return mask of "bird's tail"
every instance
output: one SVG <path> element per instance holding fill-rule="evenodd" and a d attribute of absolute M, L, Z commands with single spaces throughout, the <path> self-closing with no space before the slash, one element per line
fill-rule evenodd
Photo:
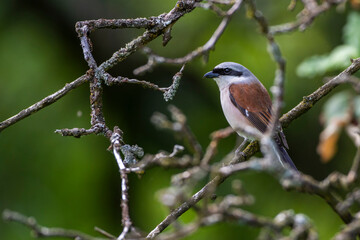
<path fill-rule="evenodd" d="M 298 171 L 298 170 L 293 162 L 291 158 L 287 152 L 284 146 L 283 146 L 279 144 L 278 146 L 279 150 L 279 153 L 281 158 L 281 162 L 291 168 L 296 171 Z"/>

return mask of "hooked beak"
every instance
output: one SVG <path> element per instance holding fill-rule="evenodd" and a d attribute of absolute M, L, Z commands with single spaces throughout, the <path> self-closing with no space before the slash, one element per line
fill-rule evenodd
<path fill-rule="evenodd" d="M 213 71 L 211 71 L 207 73 L 202 77 L 209 78 L 215 78 L 219 77 L 219 74 L 217 73 L 213 73 Z"/>

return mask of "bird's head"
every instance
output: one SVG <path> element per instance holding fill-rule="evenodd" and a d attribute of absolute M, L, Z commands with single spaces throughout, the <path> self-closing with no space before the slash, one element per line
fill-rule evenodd
<path fill-rule="evenodd" d="M 213 69 L 213 70 L 205 74 L 204 77 L 209 78 L 213 78 L 217 83 L 220 89 L 221 89 L 233 83 L 250 83 L 254 81 L 258 81 L 256 77 L 246 68 L 240 64 L 233 62 L 224 62 L 214 67 L 216 68 Z"/>

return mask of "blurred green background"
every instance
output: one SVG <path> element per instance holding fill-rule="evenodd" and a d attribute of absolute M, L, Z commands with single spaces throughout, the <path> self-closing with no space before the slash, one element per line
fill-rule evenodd
<path fill-rule="evenodd" d="M 121 232 L 120 181 L 117 165 L 111 153 L 105 150 L 110 143 L 102 136 L 89 136 L 78 139 L 53 134 L 56 128 L 89 127 L 89 87 L 85 85 L 73 91 L 57 102 L 0 133 L 0 211 L 11 209 L 36 218 L 41 225 L 77 229 L 97 236 L 93 229 L 96 226 L 116 235 Z M 57 90 L 84 73 L 87 69 L 74 27 L 76 21 L 101 18 L 130 18 L 154 16 L 170 10 L 175 5 L 176 0 L 85 0 L 72 1 L 68 0 L 1 0 L 0 5 L 0 120 L 4 120 Z M 171 103 L 179 107 L 188 117 L 189 124 L 205 150 L 211 131 L 228 126 L 220 106 L 218 88 L 213 81 L 201 77 L 219 63 L 225 61 L 233 61 L 241 63 L 250 69 L 268 88 L 272 85 L 276 66 L 267 52 L 266 39 L 260 34 L 254 21 L 246 19 L 244 7 L 233 19 L 213 51 L 206 65 L 199 58 L 187 65 L 177 94 Z M 149 122 L 152 112 L 159 111 L 167 114 L 167 104 L 160 93 L 137 86 L 125 85 L 120 87 L 104 88 L 104 109 L 108 127 L 118 125 L 125 133 L 125 142 L 143 147 L 146 153 L 157 153 L 160 149 L 171 151 L 176 141 L 170 133 L 157 131 Z M 349 9 L 339 13 L 333 9 L 316 19 L 312 26 L 304 32 L 298 32 L 282 35 L 276 38 L 287 61 L 287 74 L 284 112 L 290 109 L 323 83 L 322 76 L 310 79 L 296 77 L 296 67 L 306 58 L 315 54 L 326 54 L 342 42 L 342 31 Z M 235 176 L 244 182 L 245 189 L 256 197 L 255 204 L 245 209 L 272 218 L 281 210 L 292 209 L 307 215 L 313 220 L 321 239 L 328 239 L 340 229 L 342 222 L 322 199 L 314 196 L 284 191 L 274 179 L 266 174 L 252 173 L 243 173 Z M 326 97 L 306 114 L 294 122 L 285 130 L 290 147 L 289 153 L 300 170 L 320 180 L 334 170 L 345 172 L 349 169 L 355 149 L 348 137 L 343 133 L 338 144 L 340 150 L 329 164 L 322 164 L 316 151 L 320 131 L 319 114 Z M 157 191 L 169 185 L 171 175 L 181 171 L 157 168 L 149 169 L 140 179 L 133 174 L 130 178 L 130 211 L 134 225 L 146 232 L 152 230 L 169 212 L 161 205 L 156 196 Z M 209 11 L 197 9 L 180 20 L 173 28 L 173 38 L 165 49 L 161 44 L 161 38 L 149 44 L 157 53 L 170 57 L 179 57 L 205 43 L 222 19 Z M 142 30 L 100 30 L 92 34 L 95 58 L 100 63 L 110 57 L 113 52 L 138 35 Z M 228 223 L 202 228 L 188 239 L 233 239 L 235 235 L 245 239 L 255 239 L 259 229 Z M 301 7 L 301 3 L 294 12 L 287 11 L 288 0 L 267 1 L 259 0 L 258 5 L 272 25 L 294 20 Z M 164 86 L 170 85 L 172 76 L 179 70 L 178 66 L 160 65 L 152 72 L 139 78 Z M 17 224 L 0 221 L 0 239 L 32 239 L 28 229 Z M 136 53 L 110 71 L 114 75 L 133 77 L 131 70 L 147 62 L 141 53 Z M 233 136 L 219 144 L 218 160 L 233 148 L 237 138 Z M 220 193 L 230 193 L 230 179 L 219 188 Z M 181 220 L 188 221 L 193 217 L 187 213 Z M 335 92 L 350 87 L 341 85 Z"/>

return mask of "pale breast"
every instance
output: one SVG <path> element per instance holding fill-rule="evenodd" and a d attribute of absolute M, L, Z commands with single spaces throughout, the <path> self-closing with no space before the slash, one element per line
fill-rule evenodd
<path fill-rule="evenodd" d="M 225 116 L 227 120 L 230 125 L 234 130 L 238 129 L 250 127 L 255 131 L 257 131 L 260 135 L 260 131 L 253 127 L 252 125 L 245 117 L 233 104 L 230 99 L 229 93 L 230 95 L 230 93 L 228 88 L 223 88 L 220 92 L 220 96 L 222 108 Z M 241 136 L 245 135 L 239 131 L 236 132 Z M 246 137 L 252 139 L 254 139 L 252 137 L 248 136 Z"/>

